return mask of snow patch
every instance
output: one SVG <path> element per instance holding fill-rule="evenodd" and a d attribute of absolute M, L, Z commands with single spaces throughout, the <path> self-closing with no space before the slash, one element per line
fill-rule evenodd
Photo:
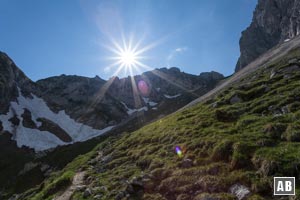
<path fill-rule="evenodd" d="M 110 126 L 105 128 L 101 130 L 94 129 L 91 127 L 77 122 L 69 117 L 63 110 L 58 113 L 54 113 L 47 105 L 43 99 L 39 98 L 32 94 L 33 99 L 24 97 L 21 93 L 19 88 L 19 97 L 17 98 L 17 102 L 11 102 L 9 112 L 5 115 L 0 115 L 0 122 L 2 120 L 3 130 L 7 131 L 13 134 L 12 139 L 16 141 L 18 147 L 26 146 L 32 148 L 36 151 L 41 151 L 49 149 L 54 148 L 60 145 L 64 145 L 87 140 L 100 135 L 112 129 L 115 126 Z M 23 119 L 21 116 L 23 113 L 25 108 L 31 112 L 32 116 L 32 120 L 39 126 L 42 124 L 36 120 L 39 118 L 45 118 L 55 123 L 67 132 L 70 137 L 72 138 L 72 142 L 68 143 L 62 141 L 57 137 L 53 134 L 47 131 L 42 131 L 35 129 L 27 128 L 23 126 Z M 17 126 L 15 126 L 8 120 L 15 115 L 20 119 L 20 124 Z"/>
<path fill-rule="evenodd" d="M 152 108 L 153 107 L 157 105 L 158 103 L 150 101 L 149 104 Z"/>
<path fill-rule="evenodd" d="M 156 106 L 158 103 L 152 101 L 151 102 L 149 98 L 143 97 L 142 96 L 143 101 L 147 104 L 148 104 L 152 107 Z"/>
<path fill-rule="evenodd" d="M 149 103 L 149 98 L 143 97 L 142 98 L 143 100 L 146 104 Z"/>
<path fill-rule="evenodd" d="M 127 114 L 130 115 L 131 115 L 136 112 L 144 111 L 148 111 L 148 107 L 146 106 L 142 107 L 138 109 L 132 109 L 127 106 L 124 102 L 121 102 L 127 110 Z"/>
<path fill-rule="evenodd" d="M 178 97 L 182 95 L 180 94 L 174 95 L 172 96 L 165 94 L 164 95 L 165 97 L 169 99 L 177 98 Z"/>
<path fill-rule="evenodd" d="M 289 42 L 290 41 L 289 37 L 288 39 L 285 39 L 284 42 Z"/>

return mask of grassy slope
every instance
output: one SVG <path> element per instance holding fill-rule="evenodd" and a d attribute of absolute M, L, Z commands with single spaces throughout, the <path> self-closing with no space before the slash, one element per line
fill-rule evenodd
<path fill-rule="evenodd" d="M 137 177 L 143 177 L 143 194 L 135 193 L 130 194 L 131 199 L 204 199 L 209 196 L 219 199 L 235 199 L 228 191 L 229 187 L 236 183 L 243 184 L 250 188 L 252 193 L 249 199 L 257 199 L 272 198 L 272 176 L 295 176 L 299 179 L 300 154 L 300 71 L 293 71 L 289 74 L 290 66 L 289 61 L 293 58 L 300 59 L 300 49 L 291 52 L 285 57 L 255 72 L 229 88 L 225 89 L 214 98 L 183 111 L 171 115 L 144 127 L 132 133 L 125 133 L 120 136 L 108 138 L 87 155 L 78 158 L 64 169 L 53 176 L 37 189 L 30 191 L 25 199 L 49 199 L 62 190 L 71 182 L 72 177 L 78 169 L 87 170 L 90 177 L 87 183 L 90 188 L 94 188 L 94 195 L 101 194 L 103 199 L 114 199 L 124 191 L 128 191 L 128 183 Z M 181 146 L 184 151 L 184 157 L 180 158 L 174 153 L 175 146 Z M 242 101 L 238 103 L 231 104 L 230 99 L 234 96 L 238 96 Z M 76 192 L 73 199 L 83 199 L 83 192 Z M 193 161 L 185 167 L 186 159 Z M 275 71 L 277 72 L 274 77 L 270 78 L 270 74 Z M 281 112 L 282 108 L 286 113 L 282 115 L 275 115 Z M 88 199 L 94 199 L 91 195 Z M 300 188 L 296 188 L 298 193 Z"/>

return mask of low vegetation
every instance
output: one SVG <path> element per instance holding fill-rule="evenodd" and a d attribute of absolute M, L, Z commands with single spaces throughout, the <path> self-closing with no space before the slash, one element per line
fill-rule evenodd
<path fill-rule="evenodd" d="M 72 162 L 63 170 L 53 176 L 36 189 L 24 195 L 24 199 L 49 199 L 59 194 L 69 185 L 74 174 L 78 171 L 83 170 L 87 172 L 86 186 L 90 192 L 76 190 L 72 199 L 149 199 L 153 200 L 174 199 L 178 200 L 231 199 L 237 198 L 230 188 L 237 184 L 245 186 L 251 192 L 246 194 L 249 199 L 274 199 L 272 188 L 273 176 L 295 176 L 298 181 L 300 177 L 300 102 L 300 70 L 290 70 L 292 66 L 299 66 L 300 50 L 296 49 L 287 56 L 267 66 L 263 66 L 257 71 L 244 78 L 238 83 L 226 89 L 208 101 L 174 114 L 150 124 L 134 132 L 111 137 L 102 142 L 91 152 L 78 158 Z M 183 156 L 178 156 L 175 152 L 175 147 L 180 147 Z M 297 183 L 297 193 L 299 196 L 299 183 Z"/>

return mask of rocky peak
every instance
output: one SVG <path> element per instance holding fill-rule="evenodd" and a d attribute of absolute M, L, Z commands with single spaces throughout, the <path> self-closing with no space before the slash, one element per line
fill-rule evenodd
<path fill-rule="evenodd" d="M 31 91 L 36 89 L 35 84 L 18 68 L 15 64 L 5 53 L 1 52 L 0 53 L 0 106 L 0 114 L 8 111 L 9 103 L 11 100 L 15 100 L 18 95 L 18 92 L 17 87 L 21 88 L 24 96 L 29 96 Z"/>
<path fill-rule="evenodd" d="M 207 81 L 217 81 L 223 79 L 224 77 L 223 75 L 217 72 L 213 71 L 209 72 L 204 72 L 200 73 L 199 77 L 200 77 L 206 80 Z"/>
<path fill-rule="evenodd" d="M 238 71 L 260 56 L 262 54 L 273 47 L 278 44 L 294 37 L 300 34 L 300 0 L 259 0 L 253 15 L 252 23 L 246 30 L 242 32 L 242 36 L 240 40 L 240 50 L 241 54 L 239 59 L 237 63 L 235 71 Z"/>

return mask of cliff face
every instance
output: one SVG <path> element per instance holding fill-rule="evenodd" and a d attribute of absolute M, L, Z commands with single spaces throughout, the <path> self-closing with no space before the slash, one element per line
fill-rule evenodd
<path fill-rule="evenodd" d="M 22 89 L 23 95 L 27 96 L 31 93 L 30 92 L 37 89 L 32 81 L 18 68 L 15 64 L 5 53 L 1 52 L 0 53 L 0 114 L 5 113 L 8 111 L 10 101 L 15 100 L 18 95 L 17 85 Z"/>
<path fill-rule="evenodd" d="M 259 0 L 253 15 L 253 19 L 251 24 L 246 30 L 242 32 L 242 36 L 240 40 L 240 50 L 241 54 L 239 59 L 237 63 L 235 71 L 238 71 L 271 48 L 278 44 L 294 37 L 300 34 L 300 0 Z"/>

